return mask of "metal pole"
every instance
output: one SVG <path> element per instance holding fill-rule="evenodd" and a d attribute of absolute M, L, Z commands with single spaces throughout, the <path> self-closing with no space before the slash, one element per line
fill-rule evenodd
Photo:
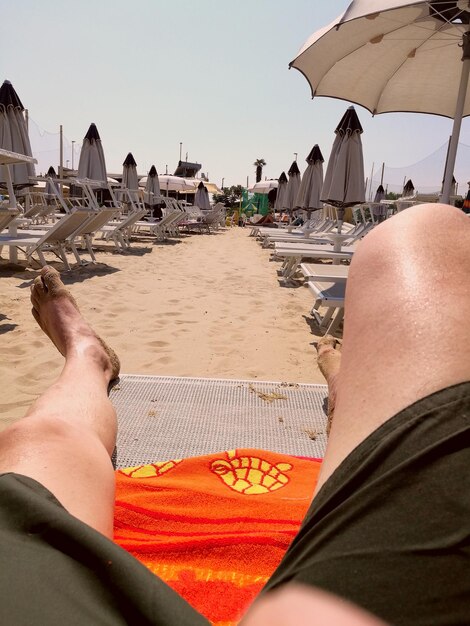
<path fill-rule="evenodd" d="M 72 165 L 72 170 L 74 170 L 74 146 L 75 142 L 76 141 L 72 140 L 72 159 L 71 157 Z"/>
<path fill-rule="evenodd" d="M 450 193 L 457 152 L 462 119 L 465 103 L 470 72 L 470 32 L 464 33 L 462 41 L 463 45 L 462 68 L 460 84 L 457 100 L 452 132 L 452 136 L 450 144 L 447 164 L 445 172 L 443 190 L 441 201 L 448 204 L 450 199 Z"/>
<path fill-rule="evenodd" d="M 29 110 L 27 109 L 25 109 L 25 115 L 26 129 L 29 133 Z"/>
<path fill-rule="evenodd" d="M 63 178 L 63 127 L 64 126 L 60 125 L 60 152 L 59 173 L 59 179 L 62 180 Z M 60 186 L 60 190 L 61 196 L 63 193 L 63 185 L 61 181 Z"/>
<path fill-rule="evenodd" d="M 180 144 L 179 160 L 181 163 L 182 153 L 182 142 L 180 142 L 179 146 Z"/>
<path fill-rule="evenodd" d="M 370 180 L 369 197 L 369 201 L 371 201 L 372 197 L 372 192 L 373 176 L 374 172 L 375 162 L 373 162 L 371 172 Z"/>
<path fill-rule="evenodd" d="M 383 186 L 383 182 L 384 172 L 385 163 L 384 161 L 382 165 L 381 180 L 381 186 Z"/>

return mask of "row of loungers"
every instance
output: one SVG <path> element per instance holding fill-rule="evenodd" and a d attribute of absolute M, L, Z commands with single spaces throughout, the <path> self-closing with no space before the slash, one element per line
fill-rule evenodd
<path fill-rule="evenodd" d="M 333 335 L 339 328 L 344 316 L 344 299 L 350 261 L 362 238 L 374 227 L 373 223 L 365 221 L 359 207 L 353 213 L 357 221 L 355 225 L 339 223 L 334 219 L 325 216 L 323 211 L 315 211 L 312 218 L 301 227 L 295 228 L 266 228 L 253 226 L 250 235 L 257 238 L 263 247 L 272 249 L 272 258 L 282 262 L 279 272 L 285 285 L 296 280 L 301 276 L 305 285 L 313 295 L 314 303 L 311 313 L 322 331 Z"/>
<path fill-rule="evenodd" d="M 33 205 L 37 211 L 33 216 L 31 204 L 23 210 L 0 207 L 0 254 L 4 246 L 24 252 L 28 265 L 32 262 L 34 253 L 43 267 L 46 263 L 44 252 L 51 251 L 59 257 L 67 270 L 71 269 L 66 252 L 70 249 L 78 264 L 88 263 L 79 254 L 80 241 L 82 248 L 87 250 L 93 263 L 97 263 L 93 248 L 95 238 L 113 242 L 119 252 L 129 249 L 132 235 L 148 234 L 159 240 L 179 236 L 182 229 L 211 232 L 211 228 L 217 228 L 224 218 L 224 207 L 218 204 L 210 211 L 204 214 L 195 207 L 188 211 L 179 206 L 177 202 L 170 198 L 161 198 L 165 205 L 165 214 L 161 220 L 144 220 L 149 210 L 128 192 L 128 203 L 117 202 L 114 197 L 111 206 L 99 206 L 92 188 L 83 180 L 84 198 L 81 205 L 69 206 L 57 191 L 56 202 L 50 203 L 44 199 L 40 211 L 37 200 Z M 54 215 L 58 208 L 62 209 L 62 213 Z M 52 217 L 55 221 L 49 222 Z"/>

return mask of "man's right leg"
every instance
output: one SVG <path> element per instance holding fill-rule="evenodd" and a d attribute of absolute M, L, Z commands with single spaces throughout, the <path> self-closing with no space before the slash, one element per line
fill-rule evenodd
<path fill-rule="evenodd" d="M 407 209 L 370 232 L 359 245 L 352 262 L 347 284 L 344 331 L 340 370 L 336 382 L 336 397 L 333 422 L 317 490 L 321 487 L 341 462 L 355 447 L 389 418 L 419 399 L 441 389 L 470 379 L 470 220 L 462 211 L 446 205 L 430 204 Z"/>

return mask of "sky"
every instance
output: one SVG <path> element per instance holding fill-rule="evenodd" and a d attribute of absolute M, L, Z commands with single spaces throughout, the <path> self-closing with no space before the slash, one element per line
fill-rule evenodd
<path fill-rule="evenodd" d="M 2 3 L 2 23 L 15 26 L 2 29 L 0 52 L 1 80 L 10 80 L 28 111 L 32 125 L 46 132 L 44 140 L 57 146 L 59 125 L 63 126 L 66 150 L 64 162 L 71 159 L 70 142 L 75 141 L 75 168 L 81 142 L 91 122 L 97 125 L 104 148 L 108 172 L 120 172 L 127 153 L 131 151 L 143 176 L 154 163 L 159 173 L 173 172 L 180 157 L 202 164 L 202 171 L 217 185 L 254 184 L 254 161 L 262 157 L 266 162 L 262 177 L 277 178 L 297 158 L 301 172 L 307 167 L 304 160 L 315 143 L 319 144 L 326 161 L 334 139 L 334 130 L 350 103 L 327 98 L 312 99 L 308 82 L 297 70 L 287 68 L 309 36 L 344 11 L 348 0 L 133 0 L 41 0 L 19 0 Z M 391 168 L 404 168 L 427 157 L 446 143 L 453 127 L 450 119 L 427 115 L 394 113 L 375 116 L 358 105 L 356 109 L 364 130 L 362 137 L 366 175 L 384 163 Z M 470 145 L 470 121 L 464 119 L 460 142 Z"/>

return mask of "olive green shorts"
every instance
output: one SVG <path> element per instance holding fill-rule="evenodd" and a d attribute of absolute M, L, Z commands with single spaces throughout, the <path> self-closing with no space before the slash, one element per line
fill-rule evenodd
<path fill-rule="evenodd" d="M 470 624 L 470 558 L 469 549 L 470 513 L 470 382 L 443 390 L 415 403 L 386 422 L 349 455 L 317 494 L 298 534 L 263 592 L 293 581 L 320 587 L 352 601 L 392 624 L 420 626 Z M 197 626 L 209 623 L 157 577 L 117 545 L 69 514 L 49 491 L 34 480 L 17 474 L 0 475 L 0 624 L 37 626 L 110 624 Z"/>

